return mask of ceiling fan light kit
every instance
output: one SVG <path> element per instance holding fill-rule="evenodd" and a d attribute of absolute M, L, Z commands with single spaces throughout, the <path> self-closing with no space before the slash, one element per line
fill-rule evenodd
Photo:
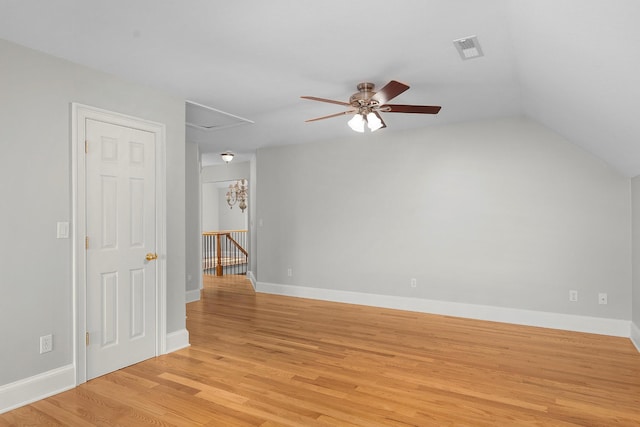
<path fill-rule="evenodd" d="M 376 112 L 371 112 L 367 114 L 366 118 L 367 124 L 369 128 L 372 132 L 377 130 L 383 127 L 382 121 L 379 117 Z"/>
<path fill-rule="evenodd" d="M 369 112 L 366 116 L 363 114 L 355 114 L 353 118 L 348 121 L 349 127 L 353 130 L 360 133 L 364 133 L 365 129 L 365 123 L 372 133 L 373 132 L 383 127 L 382 121 L 375 112 Z"/>
<path fill-rule="evenodd" d="M 375 92 L 373 83 L 365 82 L 357 84 L 358 91 L 349 97 L 349 102 L 345 102 L 328 99 L 309 96 L 303 96 L 300 98 L 341 105 L 351 108 L 342 112 L 307 120 L 306 123 L 349 114 L 354 114 L 354 117 L 348 121 L 349 127 L 357 132 L 363 133 L 365 129 L 365 123 L 372 132 L 387 126 L 379 113 L 384 112 L 406 113 L 427 114 L 437 114 L 441 108 L 440 106 L 431 106 L 388 104 L 389 101 L 409 89 L 408 85 L 392 80 L 379 91 Z"/>
<path fill-rule="evenodd" d="M 365 125 L 365 120 L 362 115 L 358 114 L 355 114 L 353 118 L 349 120 L 347 124 L 353 130 L 360 133 L 364 133 Z"/>

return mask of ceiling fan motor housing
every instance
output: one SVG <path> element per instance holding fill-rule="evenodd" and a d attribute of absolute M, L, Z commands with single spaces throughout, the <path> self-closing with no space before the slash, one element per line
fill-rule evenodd
<path fill-rule="evenodd" d="M 377 101 L 370 99 L 377 93 L 373 91 L 375 85 L 372 83 L 364 82 L 357 85 L 358 92 L 350 96 L 349 102 L 352 106 L 359 109 L 368 108 L 370 109 L 375 107 L 379 104 Z"/>

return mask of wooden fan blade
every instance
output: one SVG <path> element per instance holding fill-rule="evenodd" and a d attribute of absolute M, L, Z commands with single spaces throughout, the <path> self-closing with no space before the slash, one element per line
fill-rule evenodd
<path fill-rule="evenodd" d="M 387 104 L 383 106 L 382 111 L 386 112 L 407 113 L 430 114 L 438 114 L 442 106 L 430 106 L 408 105 L 391 104 Z"/>
<path fill-rule="evenodd" d="M 392 80 L 380 90 L 371 98 L 376 101 L 381 105 L 385 104 L 397 96 L 409 89 L 409 86 L 394 80 Z"/>
<path fill-rule="evenodd" d="M 353 109 L 349 110 L 338 113 L 333 114 L 316 118 L 305 120 L 305 122 L 311 122 L 339 116 L 355 113 L 358 110 Z"/>
<path fill-rule="evenodd" d="M 350 104 L 345 102 L 328 99 L 316 97 L 308 96 L 301 96 L 301 98 L 311 100 L 329 103 L 341 105 L 346 106 L 351 106 Z"/>

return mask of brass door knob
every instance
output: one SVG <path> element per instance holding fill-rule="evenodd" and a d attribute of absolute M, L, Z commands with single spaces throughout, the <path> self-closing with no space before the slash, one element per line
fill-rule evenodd
<path fill-rule="evenodd" d="M 146 260 L 149 261 L 156 260 L 158 257 L 159 256 L 155 253 L 147 253 L 146 256 Z"/>

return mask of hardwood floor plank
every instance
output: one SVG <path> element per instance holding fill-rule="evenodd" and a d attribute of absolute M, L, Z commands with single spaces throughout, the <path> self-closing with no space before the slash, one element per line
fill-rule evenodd
<path fill-rule="evenodd" d="M 224 280 L 206 277 L 202 300 L 187 305 L 187 313 L 191 347 L 122 369 L 91 381 L 72 390 L 0 415 L 0 426 L 44 425 L 87 426 L 165 425 L 170 426 L 356 426 L 361 427 L 384 426 L 640 426 L 640 355 L 628 339 L 513 325 L 255 293 L 244 278 L 223 276 Z"/>
<path fill-rule="evenodd" d="M 0 415 L 0 425 L 7 426 L 62 426 L 63 424 L 59 421 L 54 416 L 40 410 L 32 405 L 27 405 L 29 406 L 21 407 L 6 414 Z"/>

